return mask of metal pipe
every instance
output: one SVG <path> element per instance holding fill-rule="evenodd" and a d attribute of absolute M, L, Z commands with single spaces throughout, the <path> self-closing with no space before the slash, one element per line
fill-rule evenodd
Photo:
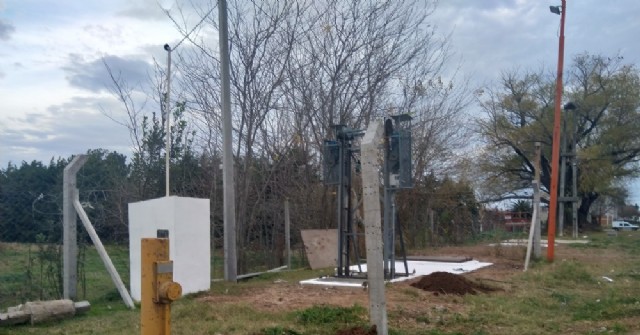
<path fill-rule="evenodd" d="M 171 47 L 166 43 L 164 47 L 167 52 L 167 89 L 165 99 L 165 111 L 166 123 L 165 154 L 165 195 L 168 197 L 170 194 L 170 161 L 171 139 L 170 125 L 171 113 L 171 103 L 170 99 L 171 93 L 171 57 L 172 51 Z"/>

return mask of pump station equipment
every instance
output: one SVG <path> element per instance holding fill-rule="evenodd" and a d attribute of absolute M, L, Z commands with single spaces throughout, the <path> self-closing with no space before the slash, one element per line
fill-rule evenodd
<path fill-rule="evenodd" d="M 354 277 L 349 265 L 353 262 L 358 266 L 361 273 L 358 245 L 358 233 L 353 220 L 354 205 L 351 198 L 353 172 L 359 172 L 360 163 L 359 158 L 360 149 L 358 139 L 364 135 L 364 131 L 350 128 L 344 125 L 334 125 L 335 140 L 324 140 L 323 153 L 323 177 L 325 185 L 337 185 L 338 254 L 337 261 L 337 277 Z M 397 222 L 395 199 L 395 193 L 399 190 L 413 187 L 412 179 L 411 138 L 411 117 L 407 113 L 389 117 L 385 122 L 385 137 L 383 170 L 384 186 L 384 220 L 383 233 L 385 276 L 388 280 L 402 274 L 395 271 L 395 242 L 397 234 L 401 234 L 400 226 Z M 406 256 L 402 238 L 400 238 L 401 251 L 407 273 Z"/>
<path fill-rule="evenodd" d="M 171 303 L 179 298 L 182 293 L 182 289 L 181 285 L 173 281 L 173 263 L 169 258 L 169 240 L 166 231 L 158 231 L 158 236 L 163 236 L 163 238 L 141 238 L 141 335 L 167 335 L 171 333 L 170 320 Z"/>

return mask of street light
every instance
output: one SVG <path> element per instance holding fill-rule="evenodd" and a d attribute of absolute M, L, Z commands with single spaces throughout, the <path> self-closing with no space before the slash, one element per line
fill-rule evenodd
<path fill-rule="evenodd" d="M 172 49 L 169 44 L 165 44 L 163 49 L 167 51 L 167 88 L 164 107 L 165 105 L 166 127 L 165 157 L 165 190 L 166 192 L 165 196 L 169 198 L 170 192 L 170 156 L 171 142 L 170 123 L 171 111 L 170 98 L 171 92 L 170 88 L 171 74 L 171 57 Z"/>
<path fill-rule="evenodd" d="M 175 50 L 200 26 L 213 10 L 212 7 L 193 28 L 172 48 L 169 44 L 165 44 L 163 47 L 166 52 L 167 50 L 167 75 L 166 79 L 167 83 L 167 88 L 164 105 L 166 121 L 165 156 L 165 185 L 166 197 L 170 196 L 170 160 L 171 138 L 170 128 L 171 108 L 170 102 L 171 92 L 170 86 L 171 78 L 171 53 Z"/>
<path fill-rule="evenodd" d="M 555 99 L 554 120 L 552 151 L 550 199 L 549 207 L 548 228 L 548 237 L 547 260 L 552 262 L 554 258 L 554 247 L 555 241 L 558 192 L 558 185 L 560 146 L 561 103 L 563 82 L 562 77 L 563 71 L 564 49 L 564 27 L 566 11 L 566 0 L 561 0 L 561 6 L 550 6 L 550 12 L 561 15 L 557 72 Z"/>

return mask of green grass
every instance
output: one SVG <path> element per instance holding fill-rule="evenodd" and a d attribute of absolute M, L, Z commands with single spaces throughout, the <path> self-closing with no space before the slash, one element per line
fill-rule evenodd
<path fill-rule="evenodd" d="M 604 233 L 590 234 L 591 244 L 563 247 L 572 252 L 558 258 L 552 263 L 543 261 L 534 262 L 528 272 L 516 272 L 501 283 L 504 291 L 460 297 L 432 296 L 408 286 L 387 285 L 388 292 L 393 292 L 396 300 L 387 303 L 390 331 L 392 335 L 519 334 L 632 334 L 640 332 L 640 232 L 623 232 L 612 238 Z M 189 295 L 172 304 L 172 334 L 326 335 L 333 335 L 340 329 L 368 325 L 367 308 L 355 304 L 349 307 L 326 305 L 320 296 L 315 305 L 294 311 L 281 310 L 271 311 L 253 305 L 243 298 L 253 290 L 263 290 L 281 279 L 290 283 L 327 274 L 329 270 L 314 270 L 304 269 L 279 273 L 269 273 L 237 283 L 217 282 L 212 285 L 211 297 L 200 299 L 207 294 Z M 131 311 L 126 309 L 93 249 L 88 249 L 85 264 L 87 272 L 87 298 L 92 304 L 92 310 L 88 314 L 59 322 L 33 326 L 26 325 L 0 329 L 0 334 L 130 334 L 139 332 L 139 310 Z M 29 250 L 25 245 L 5 245 L 0 248 L 0 291 L 26 288 L 25 275 Z M 124 280 L 128 282 L 128 254 L 126 248 L 110 246 L 109 251 Z M 225 303 L 216 303 L 216 297 L 225 297 Z M 38 278 L 36 271 L 31 274 L 32 281 Z M 31 258 L 37 250 L 32 245 Z M 603 276 L 611 278 L 613 282 L 606 281 Z"/>

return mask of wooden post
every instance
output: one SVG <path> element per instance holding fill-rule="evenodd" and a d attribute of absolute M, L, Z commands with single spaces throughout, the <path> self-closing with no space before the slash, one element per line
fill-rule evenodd
<path fill-rule="evenodd" d="M 377 334 L 384 335 L 388 334 L 384 279 L 384 266 L 381 219 L 380 198 L 379 165 L 378 161 L 379 143 L 382 136 L 382 124 L 378 121 L 374 121 L 369 126 L 363 138 L 361 146 L 363 198 L 367 268 L 367 274 L 369 297 L 369 306 L 370 322 L 376 325 Z"/>
<path fill-rule="evenodd" d="M 63 295 L 64 299 L 76 300 L 77 296 L 77 256 L 78 252 L 77 241 L 77 217 L 73 203 L 75 199 L 74 195 L 76 188 L 76 175 L 80 168 L 85 164 L 88 157 L 85 155 L 76 155 L 73 159 L 64 169 L 63 176 Z"/>

